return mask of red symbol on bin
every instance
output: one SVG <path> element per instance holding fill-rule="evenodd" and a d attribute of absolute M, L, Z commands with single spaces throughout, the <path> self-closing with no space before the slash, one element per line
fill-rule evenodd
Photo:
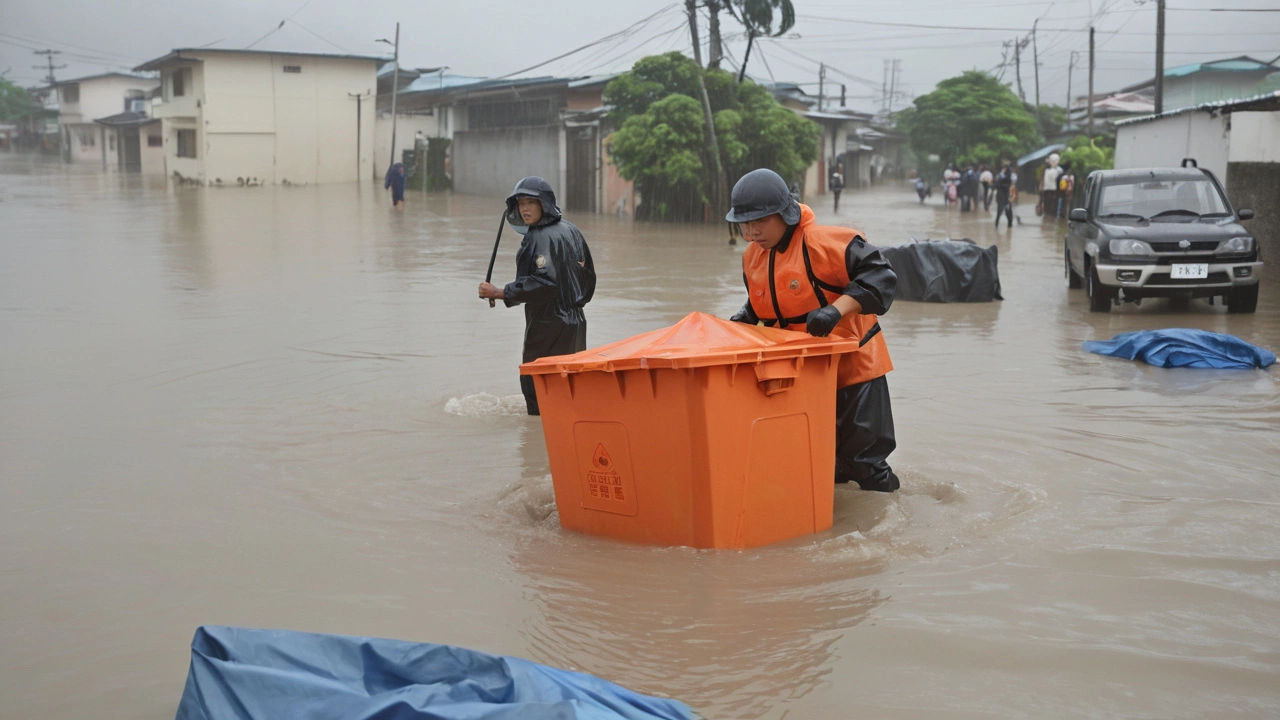
<path fill-rule="evenodd" d="M 602 444 L 598 444 L 592 458 L 592 465 L 602 472 L 607 472 L 613 470 L 613 464 L 609 455 Z"/>

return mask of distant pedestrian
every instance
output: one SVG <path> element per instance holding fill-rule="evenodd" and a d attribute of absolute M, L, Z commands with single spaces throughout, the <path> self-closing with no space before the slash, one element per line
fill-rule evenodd
<path fill-rule="evenodd" d="M 389 170 L 384 181 L 384 189 L 390 189 L 392 194 L 392 203 L 394 208 L 399 209 L 403 209 L 405 194 L 405 186 L 406 178 L 404 164 L 395 162 Z"/>
<path fill-rule="evenodd" d="M 1038 207 L 1042 215 L 1051 217 L 1056 216 L 1058 193 L 1058 184 L 1062 171 L 1059 167 L 1059 156 L 1056 152 L 1048 156 L 1047 166 L 1044 168 L 1040 187 L 1041 195 Z"/>
<path fill-rule="evenodd" d="M 921 177 L 916 177 L 915 182 L 915 188 L 919 198 L 920 203 L 923 204 L 926 198 L 931 196 L 931 186 Z"/>
<path fill-rule="evenodd" d="M 1063 163 L 1062 168 L 1062 173 L 1059 178 L 1058 183 L 1058 197 L 1056 217 L 1062 218 L 1069 214 L 1074 188 L 1075 179 L 1069 163 Z"/>
<path fill-rule="evenodd" d="M 984 164 L 979 167 L 980 173 L 979 178 L 982 188 L 982 195 L 984 212 L 989 212 L 993 191 L 994 175 Z"/>
<path fill-rule="evenodd" d="M 1008 228 L 1011 229 L 1013 220 L 1012 202 L 1015 196 L 1015 177 L 1010 166 L 1006 164 L 994 181 L 997 208 L 995 216 L 995 227 L 998 228 L 1001 215 L 1005 215 Z"/>
<path fill-rule="evenodd" d="M 834 197 L 834 212 L 838 212 L 841 193 L 844 188 L 844 180 L 841 172 L 835 171 L 831 177 L 830 188 Z"/>
<path fill-rule="evenodd" d="M 978 177 L 971 165 L 966 167 L 965 171 L 961 177 L 959 191 L 961 203 L 961 212 L 968 212 L 972 210 L 976 204 L 978 181 Z"/>

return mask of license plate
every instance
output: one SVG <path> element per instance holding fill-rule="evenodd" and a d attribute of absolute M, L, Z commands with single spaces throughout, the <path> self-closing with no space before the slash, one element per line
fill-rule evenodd
<path fill-rule="evenodd" d="M 1205 279 L 1208 275 L 1208 264 L 1173 264 L 1171 271 L 1171 278 L 1176 279 Z"/>

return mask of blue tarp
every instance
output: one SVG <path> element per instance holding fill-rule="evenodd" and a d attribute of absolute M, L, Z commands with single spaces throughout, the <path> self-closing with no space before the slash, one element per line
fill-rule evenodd
<path fill-rule="evenodd" d="M 1276 362 L 1276 355 L 1268 350 L 1254 346 L 1234 336 L 1187 328 L 1166 329 L 1123 333 L 1108 341 L 1088 341 L 1083 344 L 1084 349 L 1089 352 L 1132 360 L 1139 359 L 1149 364 L 1166 368 L 1244 369 L 1265 368 Z"/>
<path fill-rule="evenodd" d="M 590 675 L 556 669 L 517 658 L 492 655 L 452 646 L 370 638 L 202 625 L 193 638 L 190 671 L 176 715 L 177 720 L 525 720 L 683 720 L 697 717 L 680 701 L 644 696 Z"/>

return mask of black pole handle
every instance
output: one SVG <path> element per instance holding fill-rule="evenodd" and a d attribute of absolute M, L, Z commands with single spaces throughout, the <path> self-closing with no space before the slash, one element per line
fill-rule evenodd
<path fill-rule="evenodd" d="M 486 284 L 491 282 L 492 273 L 494 267 L 499 246 L 506 220 L 505 209 L 501 218 L 489 264 L 485 279 Z M 492 308 L 496 306 L 495 299 L 489 298 L 489 306 Z"/>

